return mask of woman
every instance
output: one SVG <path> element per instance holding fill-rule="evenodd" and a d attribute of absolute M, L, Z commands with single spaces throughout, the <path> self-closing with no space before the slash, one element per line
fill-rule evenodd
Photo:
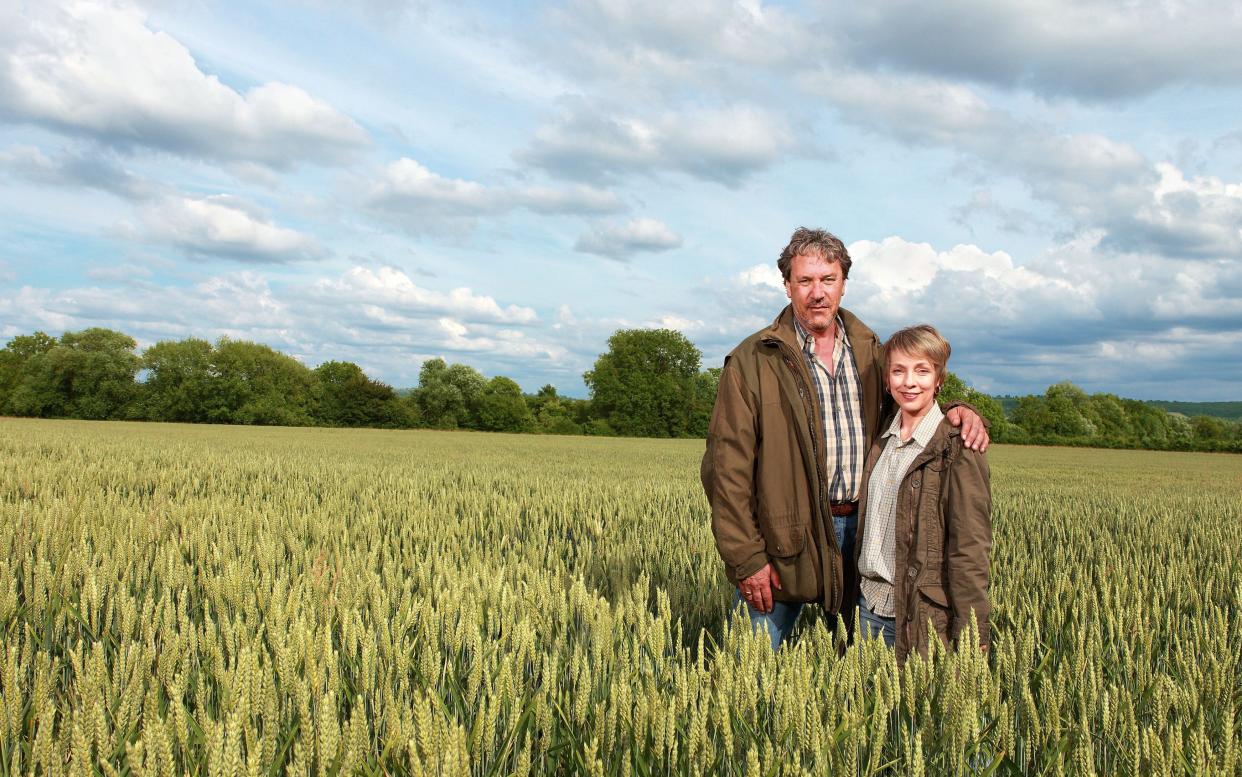
<path fill-rule="evenodd" d="M 989 555 L 991 536 L 989 468 L 984 454 L 964 448 L 959 430 L 946 422 L 936 400 L 945 376 L 951 346 L 932 326 L 921 325 L 900 330 L 885 343 L 885 385 L 900 410 L 868 453 L 861 492 L 859 541 L 855 553 L 860 582 L 859 608 L 861 633 L 882 636 L 901 663 L 913 649 L 926 656 L 928 645 L 928 620 L 944 644 L 955 644 L 975 613 L 981 646 L 989 644 Z"/>

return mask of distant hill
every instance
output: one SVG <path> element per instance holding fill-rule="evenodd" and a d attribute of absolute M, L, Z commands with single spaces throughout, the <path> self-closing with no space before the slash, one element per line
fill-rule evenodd
<path fill-rule="evenodd" d="M 1237 421 L 1242 419 L 1242 402 L 1238 401 L 1226 402 L 1189 402 L 1158 400 L 1152 400 L 1147 403 L 1159 407 L 1169 412 L 1179 413 L 1188 416 L 1202 415 Z"/>
<path fill-rule="evenodd" d="M 1019 396 L 1013 395 L 995 395 L 992 397 L 1001 404 L 1005 414 L 1007 417 L 1012 414 L 1018 403 Z"/>
<path fill-rule="evenodd" d="M 1191 402 L 1160 400 L 1148 400 L 1147 403 L 1163 409 L 1168 412 L 1178 413 L 1190 417 L 1201 415 L 1236 421 L 1242 421 L 1242 401 L 1210 402 Z M 1011 414 L 1018 402 L 1019 397 L 1011 395 L 1002 395 L 994 397 L 1002 406 L 1007 416 Z"/>

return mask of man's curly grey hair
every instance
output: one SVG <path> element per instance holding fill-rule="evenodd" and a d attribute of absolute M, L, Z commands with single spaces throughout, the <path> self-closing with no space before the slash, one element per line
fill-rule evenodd
<path fill-rule="evenodd" d="M 789 282 L 792 262 L 796 256 L 809 255 L 818 256 L 828 262 L 838 262 L 842 269 L 843 277 L 848 278 L 852 261 L 845 246 L 841 240 L 831 233 L 821 229 L 811 229 L 800 226 L 793 234 L 787 246 L 782 250 L 777 264 L 784 280 Z"/>

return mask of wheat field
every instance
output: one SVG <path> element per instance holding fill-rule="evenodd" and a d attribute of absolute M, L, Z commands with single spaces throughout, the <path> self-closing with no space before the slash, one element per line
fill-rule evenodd
<path fill-rule="evenodd" d="M 416 431 L 281 429 L 0 419 L 0 775 L 362 775 L 1242 774 L 1242 458 L 1221 455 L 994 447 L 993 647 L 940 653 L 898 669 L 882 644 L 860 641 L 838 656 L 835 635 L 811 612 L 793 642 L 775 653 L 729 609 L 730 590 L 720 571 L 696 471 L 703 442 L 514 436 Z"/>

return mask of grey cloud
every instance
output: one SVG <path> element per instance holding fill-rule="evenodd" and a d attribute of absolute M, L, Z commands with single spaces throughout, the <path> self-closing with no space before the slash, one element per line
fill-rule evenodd
<path fill-rule="evenodd" d="M 383 28 L 388 29 L 410 17 L 421 20 L 426 17 L 430 4 L 425 0 L 359 0 L 347 7 L 352 7 L 362 11 L 365 18 Z M 309 5 L 326 7 L 336 11 L 342 7 L 330 0 L 302 0 Z"/>
<path fill-rule="evenodd" d="M 580 100 L 570 100 L 557 118 L 537 130 L 532 143 L 516 157 L 563 178 L 588 181 L 609 181 L 632 176 L 677 172 L 730 187 L 739 186 L 746 178 L 789 155 L 801 153 L 804 145 L 789 125 L 755 106 L 738 105 L 714 109 L 663 113 L 650 117 L 624 114 Z"/>
<path fill-rule="evenodd" d="M 1242 255 L 1242 188 L 1213 179 L 1187 179 L 1169 164 L 1153 164 L 1131 145 L 1093 134 L 1065 134 L 1037 121 L 1027 121 L 993 107 L 970 88 L 935 79 L 873 76 L 855 73 L 841 76 L 823 74 L 810 86 L 835 102 L 844 120 L 875 130 L 912 145 L 944 146 L 984 162 L 990 170 L 1003 172 L 1024 183 L 1036 198 L 1060 208 L 1078 231 L 1104 229 L 1108 235 L 1099 245 L 1111 251 L 1164 253 L 1189 258 Z"/>
<path fill-rule="evenodd" d="M 882 1 L 834 6 L 829 18 L 837 46 L 859 66 L 878 70 L 896 70 L 972 80 L 1008 88 L 1024 88 L 1046 96 L 1070 96 L 1085 100 L 1133 99 L 1174 84 L 1242 85 L 1242 59 L 1236 56 L 1237 40 L 1242 37 L 1242 16 L 1235 4 L 1213 0 L 1172 3 L 1047 0 L 1041 2 L 961 0 L 932 4 L 901 0 Z"/>
<path fill-rule="evenodd" d="M 600 225 L 579 237 L 574 247 L 576 251 L 595 254 L 618 260 L 623 260 L 639 252 L 663 252 L 682 246 L 682 239 L 663 223 L 652 218 L 640 218 L 618 225 Z"/>
<path fill-rule="evenodd" d="M 1002 252 L 988 253 L 970 245 L 942 251 L 895 237 L 876 243 L 862 240 L 848 246 L 855 262 L 843 303 L 883 337 L 903 326 L 925 321 L 938 327 L 954 345 L 951 370 L 997 393 L 1040 391 L 1053 382 L 1069 379 L 1091 390 L 1110 390 L 1137 398 L 1169 395 L 1158 387 L 1165 381 L 1200 399 L 1226 398 L 1228 381 L 1242 379 L 1242 301 L 1228 290 L 1242 286 L 1242 264 L 1226 261 L 1187 264 L 1152 254 L 1118 254 L 1100 251 L 1097 239 L 1081 239 L 1057 246 L 1021 265 Z M 710 279 L 677 315 L 691 323 L 692 338 L 705 352 L 704 364 L 714 364 L 741 339 L 772 319 L 786 302 L 775 270 L 764 264 L 730 278 Z"/>
<path fill-rule="evenodd" d="M 688 0 L 672 3 L 655 0 L 571 0 L 548 9 L 529 44 L 534 55 L 579 79 L 597 80 L 626 85 L 627 91 L 664 94 L 687 83 L 716 87 L 723 93 L 736 94 L 747 87 L 763 92 L 761 72 L 791 66 L 814 53 L 822 42 L 807 19 L 785 5 L 707 0 Z"/>
<path fill-rule="evenodd" d="M 532 187 L 511 191 L 507 196 L 516 205 L 538 213 L 553 215 L 567 214 L 584 215 L 594 215 L 621 212 L 627 208 L 614 192 L 583 185 L 576 185 L 564 188 Z"/>
<path fill-rule="evenodd" d="M 1036 230 L 1051 231 L 1051 226 L 1038 216 L 1024 209 L 1007 207 L 989 188 L 975 190 L 968 201 L 954 208 L 954 221 L 965 227 L 973 233 L 973 224 L 979 217 L 988 217 L 994 220 L 1002 230 L 1015 234 L 1025 234 Z"/>
<path fill-rule="evenodd" d="M 413 159 L 403 158 L 390 164 L 370 185 L 364 197 L 364 207 L 372 213 L 395 223 L 414 233 L 451 229 L 469 229 L 479 217 L 503 215 L 519 208 L 546 215 L 594 215 L 624 211 L 626 206 L 615 193 L 591 186 L 581 185 L 557 188 L 537 186 L 512 187 L 503 185 L 491 186 L 468 180 L 447 178 L 428 169 Z"/>
<path fill-rule="evenodd" d="M 152 277 L 153 273 L 149 267 L 131 263 L 123 263 L 115 266 L 97 266 L 87 270 L 87 277 L 100 282 L 125 283 L 141 282 Z"/>
<path fill-rule="evenodd" d="M 140 200 L 153 196 L 161 187 L 122 168 L 113 155 L 105 150 L 96 150 L 91 153 L 65 151 L 53 157 L 46 156 L 40 149 L 29 146 L 19 146 L 0 152 L 0 169 L 7 170 L 11 175 L 31 183 L 54 186 L 87 187 L 108 192 L 127 199 Z"/>

